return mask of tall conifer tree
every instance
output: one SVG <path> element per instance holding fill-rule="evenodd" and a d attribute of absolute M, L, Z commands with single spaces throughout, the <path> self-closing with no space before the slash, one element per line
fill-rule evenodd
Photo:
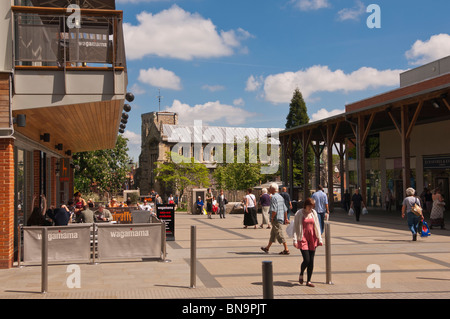
<path fill-rule="evenodd" d="M 289 113 L 286 119 L 286 129 L 287 129 L 303 125 L 309 123 L 310 119 L 307 113 L 307 107 L 299 88 L 296 88 L 293 94 L 290 105 Z M 303 187 L 303 155 L 301 146 L 300 141 L 295 141 L 293 144 L 294 151 L 293 160 L 293 165 L 294 185 L 297 185 Z M 308 157 L 308 170 L 311 172 L 313 169 L 314 158 L 313 153 L 311 146 L 309 146 Z"/>

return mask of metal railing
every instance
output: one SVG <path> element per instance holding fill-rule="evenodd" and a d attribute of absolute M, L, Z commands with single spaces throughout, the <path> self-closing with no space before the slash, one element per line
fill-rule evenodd
<path fill-rule="evenodd" d="M 53 10 L 49 8 L 19 7 L 12 7 L 14 15 L 15 41 L 14 61 L 16 66 L 40 66 L 64 68 L 69 67 L 82 67 L 91 66 L 126 67 L 121 11 L 112 11 L 106 10 L 103 14 L 100 9 L 93 12 L 85 10 L 81 11 L 79 19 L 75 20 L 75 26 L 69 22 L 70 14 L 62 10 Z"/>
<path fill-rule="evenodd" d="M 152 219 L 150 223 L 128 224 L 112 224 L 108 223 L 76 224 L 72 226 L 18 226 L 19 235 L 18 268 L 25 264 L 38 264 L 43 263 L 41 259 L 43 239 L 47 239 L 47 246 L 50 253 L 45 252 L 46 256 L 46 262 L 59 263 L 79 261 L 96 263 L 100 260 L 114 260 L 142 258 L 159 258 L 164 262 L 166 258 L 166 240 L 165 223 L 157 219 Z M 44 238 L 42 233 L 45 228 L 47 234 Z"/>

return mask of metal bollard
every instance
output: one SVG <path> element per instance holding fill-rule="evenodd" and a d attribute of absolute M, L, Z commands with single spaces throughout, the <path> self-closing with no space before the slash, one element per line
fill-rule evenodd
<path fill-rule="evenodd" d="M 192 225 L 194 226 L 191 226 L 191 243 L 190 262 L 190 288 L 195 288 L 196 286 L 196 226 Z"/>
<path fill-rule="evenodd" d="M 263 290 L 263 299 L 274 299 L 273 286 L 273 271 L 272 262 L 270 261 L 263 261 L 262 264 L 262 270 Z"/>
<path fill-rule="evenodd" d="M 331 264 L 331 239 L 330 228 L 330 224 L 329 222 L 325 222 L 325 243 L 326 263 L 326 283 L 332 285 Z"/>
<path fill-rule="evenodd" d="M 45 294 L 48 290 L 48 231 L 47 227 L 43 227 L 42 232 L 42 241 L 41 268 L 42 266 L 41 273 L 41 293 Z"/>

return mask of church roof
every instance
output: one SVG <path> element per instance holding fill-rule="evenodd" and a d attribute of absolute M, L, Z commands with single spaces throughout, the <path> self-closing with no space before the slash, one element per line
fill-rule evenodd
<path fill-rule="evenodd" d="M 267 144 L 280 144 L 277 133 L 283 130 L 279 128 L 251 128 L 229 127 L 221 127 L 198 125 L 175 125 L 163 124 L 162 127 L 163 140 L 170 143 L 198 143 L 207 144 L 212 143 L 225 144 L 246 141 L 246 137 L 249 141 L 262 142 L 267 142 Z M 269 133 L 273 137 L 267 137 Z"/>

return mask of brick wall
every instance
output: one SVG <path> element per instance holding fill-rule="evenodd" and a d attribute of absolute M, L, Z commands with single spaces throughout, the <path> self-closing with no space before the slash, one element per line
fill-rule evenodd
<path fill-rule="evenodd" d="M 9 81 L 9 77 L 10 75 L 6 73 L 0 73 L 0 128 L 8 128 L 10 125 L 10 108 L 9 110 L 10 104 L 10 97 L 9 90 L 10 86 Z"/>
<path fill-rule="evenodd" d="M 14 140 L 9 138 L 2 138 L 0 141 L 0 269 L 11 268 L 13 264 L 14 244 Z"/>

